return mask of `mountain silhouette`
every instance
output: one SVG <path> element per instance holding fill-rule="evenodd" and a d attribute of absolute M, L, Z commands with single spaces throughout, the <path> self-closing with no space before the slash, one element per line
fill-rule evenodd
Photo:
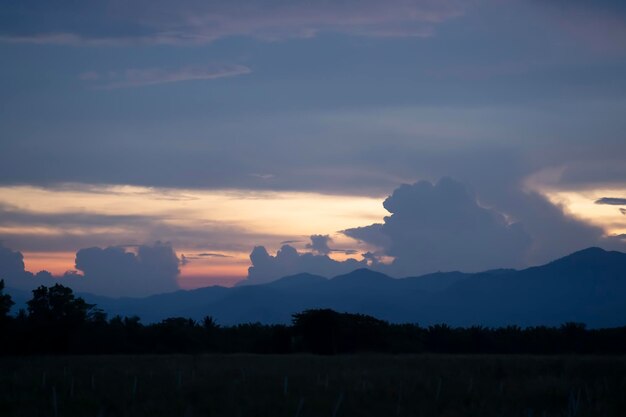
<path fill-rule="evenodd" d="M 626 325 L 626 253 L 604 251 L 599 248 L 589 248 L 541 266 L 518 270 L 495 270 L 478 273 L 440 272 L 421 276 L 398 279 L 367 269 L 360 269 L 330 279 L 306 273 L 285 277 L 267 284 L 241 286 L 230 288 L 216 286 L 187 291 L 180 291 L 143 298 L 123 298 L 117 299 L 81 294 L 89 303 L 95 303 L 111 315 L 139 315 L 146 324 L 175 316 L 190 317 L 198 320 L 207 315 L 213 316 L 218 323 L 228 325 L 249 322 L 274 323 L 289 323 L 293 313 L 315 308 L 328 308 L 340 311 L 366 314 L 393 322 L 408 322 L 426 325 L 445 323 L 453 326 L 558 325 L 567 322 L 582 322 L 591 327 L 610 327 Z M 18 302 L 25 302 L 25 294 L 20 293 Z"/>

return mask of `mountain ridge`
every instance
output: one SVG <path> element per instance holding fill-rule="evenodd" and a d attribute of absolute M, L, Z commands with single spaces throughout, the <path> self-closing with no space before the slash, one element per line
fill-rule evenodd
<path fill-rule="evenodd" d="M 538 325 L 558 325 L 570 321 L 583 322 L 592 327 L 612 327 L 626 324 L 626 254 L 597 248 L 587 248 L 545 264 L 520 270 L 502 269 L 476 273 L 450 272 L 437 272 L 416 277 L 394 278 L 382 273 L 363 268 L 328 279 L 322 276 L 304 273 L 284 277 L 266 284 L 227 287 L 215 286 L 155 295 L 143 298 L 110 298 L 87 294 L 79 294 L 88 302 L 96 304 L 110 315 L 139 315 L 146 323 L 176 316 L 189 317 L 198 320 L 207 315 L 213 316 L 219 323 L 228 325 L 246 322 L 277 323 L 288 323 L 294 313 L 313 308 L 330 308 L 340 311 L 367 314 L 393 322 L 411 322 L 425 325 L 444 323 L 455 326 L 481 325 L 486 326 L 513 325 L 529 326 Z"/>

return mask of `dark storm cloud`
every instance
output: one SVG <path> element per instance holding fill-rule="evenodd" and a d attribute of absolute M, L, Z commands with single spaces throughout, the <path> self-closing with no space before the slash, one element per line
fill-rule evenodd
<path fill-rule="evenodd" d="M 595 204 L 604 205 L 617 205 L 619 206 L 626 205 L 626 198 L 605 197 L 595 200 Z"/>
<path fill-rule="evenodd" d="M 397 275 L 406 275 L 446 270 L 477 271 L 500 267 L 516 267 L 524 264 L 526 252 L 530 246 L 531 240 L 521 224 L 509 222 L 503 215 L 496 211 L 479 205 L 476 197 L 463 185 L 448 178 L 444 178 L 434 185 L 426 180 L 410 185 L 403 185 L 396 189 L 384 202 L 384 207 L 391 213 L 382 225 L 373 225 L 368 228 L 346 230 L 346 235 L 371 243 L 387 241 L 384 253 L 395 258 L 390 268 Z M 375 236 L 378 232 L 383 236 Z"/>
<path fill-rule="evenodd" d="M 522 220 L 516 222 L 494 209 L 482 206 L 477 197 L 465 186 L 449 178 L 444 178 L 435 184 L 425 181 L 400 186 L 384 201 L 384 206 L 392 214 L 384 218 L 384 223 L 350 229 L 342 232 L 348 236 L 380 248 L 379 252 L 363 254 L 363 261 L 350 260 L 345 262 L 334 261 L 326 256 L 298 252 L 290 246 L 285 246 L 273 257 L 262 247 L 257 247 L 251 254 L 252 266 L 249 271 L 249 283 L 269 281 L 283 276 L 300 272 L 309 272 L 329 276 L 362 265 L 398 276 L 414 275 L 444 270 L 480 271 L 499 267 L 520 267 L 528 265 L 534 248 L 539 245 L 545 253 L 545 245 L 554 243 L 539 232 L 535 234 L 543 241 L 535 242 L 535 236 L 528 233 Z M 596 229 L 587 229 L 584 225 L 566 218 L 560 210 L 535 193 L 525 196 L 526 206 L 522 210 L 528 214 L 533 231 L 538 227 L 547 228 L 547 233 L 561 233 L 571 238 L 575 245 L 598 242 L 600 235 L 596 235 Z M 319 246 L 324 250 L 329 249 L 326 237 L 321 236 L 317 245 L 309 244 L 308 249 Z M 540 223 L 531 214 L 545 216 L 546 221 L 553 223 L 552 228 Z M 380 259 L 385 256 L 394 257 L 392 265 L 381 264 Z M 570 250 L 562 245 L 556 250 Z"/>
<path fill-rule="evenodd" d="M 330 277 L 350 272 L 356 269 L 368 266 L 365 260 L 361 261 L 350 259 L 342 262 L 334 260 L 326 255 L 318 255 L 311 253 L 299 253 L 294 247 L 287 245 L 283 245 L 277 252 L 275 256 L 270 255 L 263 246 L 258 246 L 254 248 L 250 255 L 252 265 L 248 270 L 248 278 L 240 283 L 245 285 L 252 284 L 259 284 L 269 282 L 285 276 L 292 275 L 304 272 L 323 276 Z"/>
<path fill-rule="evenodd" d="M 25 270 L 22 254 L 0 245 L 0 278 L 5 279 L 8 286 L 20 289 L 31 289 L 41 285 L 51 285 L 58 283 L 69 286 L 77 291 L 113 296 L 141 296 L 178 290 L 177 278 L 180 272 L 179 267 L 180 261 L 170 244 L 157 243 L 153 245 L 139 245 L 133 253 L 121 247 L 112 247 L 102 248 L 96 247 L 81 249 L 76 253 L 75 268 L 81 272 L 71 271 L 60 277 L 53 277 L 48 271 L 41 271 L 36 274 Z"/>
<path fill-rule="evenodd" d="M 403 275 L 449 269 L 472 270 L 482 270 L 497 267 L 520 267 L 540 264 L 590 246 L 598 246 L 613 250 L 626 250 L 626 244 L 606 237 L 604 230 L 566 215 L 562 208 L 553 204 L 544 196 L 536 192 L 524 190 L 518 185 L 507 180 L 502 185 L 484 180 L 480 199 L 460 184 L 447 178 L 434 185 L 424 181 L 399 187 L 385 202 L 385 207 L 393 214 L 385 218 L 385 223 L 345 230 L 346 235 L 381 248 L 382 254 L 397 257 L 387 272 L 397 275 Z M 486 202 L 493 208 L 483 207 Z"/>
<path fill-rule="evenodd" d="M 605 238 L 602 230 L 566 216 L 562 210 L 537 193 L 511 189 L 506 201 L 515 205 L 515 217 L 489 207 L 464 185 L 449 178 L 444 178 L 435 184 L 425 181 L 400 186 L 384 201 L 384 206 L 391 214 L 381 223 L 342 231 L 348 236 L 379 248 L 377 252 L 364 254 L 362 261 L 351 260 L 344 262 L 335 261 L 327 257 L 308 253 L 298 253 L 293 247 L 285 246 L 273 257 L 261 246 L 252 251 L 248 283 L 265 282 L 291 274 L 307 272 L 330 276 L 351 268 L 366 266 L 396 276 L 415 275 L 443 270 L 480 271 L 496 268 L 522 267 L 547 261 L 585 247 L 597 245 L 612 248 L 624 247 L 622 241 Z M 329 249 L 326 238 L 322 235 L 318 246 Z M 381 263 L 381 257 L 394 257 L 390 265 Z"/>

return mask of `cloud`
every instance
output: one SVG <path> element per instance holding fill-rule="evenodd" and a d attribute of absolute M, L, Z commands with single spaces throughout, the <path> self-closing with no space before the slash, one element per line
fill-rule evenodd
<path fill-rule="evenodd" d="M 359 254 L 359 251 L 352 249 L 332 249 L 331 252 L 342 253 L 349 255 Z"/>
<path fill-rule="evenodd" d="M 36 274 L 25 270 L 22 253 L 0 245 L 0 278 L 7 279 L 7 286 L 22 289 L 31 289 L 41 285 L 51 285 L 58 283 L 68 286 L 79 292 L 86 292 L 116 297 L 123 296 L 143 296 L 178 290 L 177 278 L 180 272 L 179 267 L 181 263 L 173 249 L 169 244 L 157 242 L 153 245 L 138 245 L 134 251 L 129 251 L 125 248 L 114 246 L 104 248 L 94 247 L 82 249 L 76 253 L 75 266 L 78 271 L 69 271 L 59 277 L 53 277 L 48 271 L 41 271 Z"/>
<path fill-rule="evenodd" d="M 595 201 L 595 204 L 604 205 L 616 205 L 620 206 L 622 205 L 626 205 L 626 198 L 625 198 L 604 197 Z"/>
<path fill-rule="evenodd" d="M 311 243 L 306 244 L 306 248 L 311 250 L 315 253 L 321 255 L 328 255 L 332 250 L 328 245 L 332 240 L 329 235 L 312 235 L 310 237 Z"/>
<path fill-rule="evenodd" d="M 111 73 L 106 77 L 103 75 L 91 73 L 84 73 L 79 77 L 83 80 L 102 80 L 108 78 L 107 82 L 99 84 L 94 84 L 95 88 L 102 89 L 113 89 L 146 86 L 196 80 L 209 80 L 221 78 L 232 77 L 251 73 L 250 68 L 242 65 L 215 65 L 203 67 L 186 67 L 172 70 L 168 69 L 153 68 L 149 69 L 132 69 L 126 70 L 120 73 Z"/>
<path fill-rule="evenodd" d="M 391 240 L 383 231 L 383 224 L 379 223 L 375 223 L 375 224 L 343 230 L 342 233 L 358 241 L 370 244 L 376 247 L 385 248 L 391 246 Z"/>
<path fill-rule="evenodd" d="M 50 226 L 67 228 L 82 227 L 99 227 L 117 225 L 129 225 L 133 224 L 138 226 L 145 227 L 159 221 L 159 217 L 142 215 L 128 215 L 100 214 L 76 211 L 59 213 L 51 213 L 31 211 L 0 202 L 0 226 Z"/>
<path fill-rule="evenodd" d="M 193 260 L 200 260 L 208 258 L 233 258 L 233 256 L 229 255 L 222 254 L 216 253 L 199 253 L 201 254 L 190 255 L 186 255 L 182 254 L 181 257 L 181 262 L 180 262 L 183 266 L 188 264 Z"/>
<path fill-rule="evenodd" d="M 240 284 L 258 284 L 270 282 L 285 276 L 292 275 L 304 272 L 329 277 L 347 273 L 359 268 L 367 267 L 366 260 L 358 261 L 354 259 L 349 259 L 345 261 L 337 261 L 332 259 L 327 255 L 319 255 L 311 253 L 300 253 L 293 247 L 288 245 L 284 245 L 277 252 L 275 256 L 270 255 L 263 246 L 258 246 L 254 248 L 250 255 L 252 265 L 248 270 L 248 278 Z"/>
<path fill-rule="evenodd" d="M 444 270 L 477 271 L 500 267 L 513 267 L 523 265 L 531 240 L 521 224 L 509 221 L 503 214 L 479 204 L 475 195 L 463 185 L 449 178 L 444 178 L 435 184 L 425 181 L 399 187 L 382 204 L 392 214 L 384 218 L 384 223 L 343 231 L 346 235 L 371 244 L 381 246 L 385 255 L 395 257 L 389 268 L 389 272 L 397 276 L 418 274 Z"/>
<path fill-rule="evenodd" d="M 32 278 L 32 275 L 26 271 L 22 253 L 18 251 L 14 251 L 4 246 L 2 242 L 0 242 L 0 279 L 4 279 L 10 287 L 11 283 Z"/>
<path fill-rule="evenodd" d="M 285 240 L 279 243 L 282 245 L 288 245 L 296 243 L 300 243 L 303 241 L 301 240 Z"/>
<path fill-rule="evenodd" d="M 178 289 L 177 278 L 180 272 L 179 268 L 180 262 L 171 245 L 158 242 L 153 245 L 142 245 L 138 247 L 136 253 L 126 251 L 126 249 L 118 247 L 110 247 L 104 248 L 94 247 L 79 250 L 76 255 L 76 268 L 83 273 L 85 283 L 92 281 L 89 289 L 100 294 L 118 296 L 122 295 L 133 296 L 170 292 Z"/>
<path fill-rule="evenodd" d="M 265 241 L 288 237 L 256 233 L 234 223 L 189 219 L 185 222 L 173 222 L 172 219 L 180 219 L 180 213 L 165 212 L 153 215 L 123 215 L 73 211 L 60 213 L 51 213 L 30 211 L 23 208 L 0 203 L 0 240 L 25 252 L 72 252 L 80 248 L 95 246 L 113 246 L 130 248 L 144 242 L 165 241 L 171 242 L 174 246 L 218 253 L 222 251 L 247 252 L 250 247 L 250 241 Z"/>
<path fill-rule="evenodd" d="M 85 46 L 155 45 L 204 44 L 224 37 L 239 36 L 249 36 L 270 40 L 298 37 L 305 38 L 312 37 L 321 32 L 330 33 L 343 33 L 360 36 L 393 37 L 423 37 L 432 36 L 435 25 L 462 14 L 467 3 L 456 0 L 393 0 L 383 3 L 372 0 L 359 1 L 353 0 L 338 2 L 297 0 L 293 1 L 271 0 L 260 3 L 253 0 L 245 0 L 225 2 L 215 1 L 184 0 L 174 3 L 164 0 L 138 0 L 131 2 L 116 0 L 109 0 L 101 4 L 61 4 L 53 11 L 43 2 L 35 3 L 29 10 L 28 14 L 11 13 L 11 9 L 7 10 L 6 19 L 8 23 L 0 42 Z M 22 30 L 10 31 L 14 24 Z M 45 25 L 41 23 L 46 15 Z"/>
<path fill-rule="evenodd" d="M 614 250 L 623 250 L 625 246 L 620 239 L 605 237 L 602 229 L 567 216 L 561 207 L 554 205 L 544 196 L 536 192 L 523 190 L 519 185 L 505 181 L 501 183 L 486 183 L 485 195 L 490 199 L 480 198 L 466 186 L 450 178 L 444 178 L 436 183 L 425 181 L 401 185 L 382 203 L 390 213 L 383 222 L 344 230 L 342 234 L 379 249 L 362 254 L 363 260 L 351 259 L 345 262 L 334 261 L 326 255 L 337 250 L 329 247 L 329 236 L 314 234 L 306 248 L 314 253 L 301 253 L 287 244 L 272 257 L 263 246 L 256 247 L 250 255 L 252 263 L 246 283 L 263 283 L 291 274 L 307 272 L 331 276 L 364 266 L 398 277 L 418 275 L 431 272 L 455 270 L 474 272 L 498 268 L 519 268 L 544 263 L 577 250 L 592 246 L 599 246 Z"/>

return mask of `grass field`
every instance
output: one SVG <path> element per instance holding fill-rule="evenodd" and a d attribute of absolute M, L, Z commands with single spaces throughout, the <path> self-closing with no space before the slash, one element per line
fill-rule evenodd
<path fill-rule="evenodd" d="M 200 416 L 334 417 L 345 416 L 500 416 L 565 416 L 626 416 L 626 357 L 565 357 L 420 355 L 416 356 L 362 355 L 327 357 L 302 355 L 268 356 L 242 355 L 203 355 L 199 356 L 105 356 L 9 357 L 0 358 L 0 416 L 50 416 L 54 417 L 155 416 L 179 417 Z"/>

